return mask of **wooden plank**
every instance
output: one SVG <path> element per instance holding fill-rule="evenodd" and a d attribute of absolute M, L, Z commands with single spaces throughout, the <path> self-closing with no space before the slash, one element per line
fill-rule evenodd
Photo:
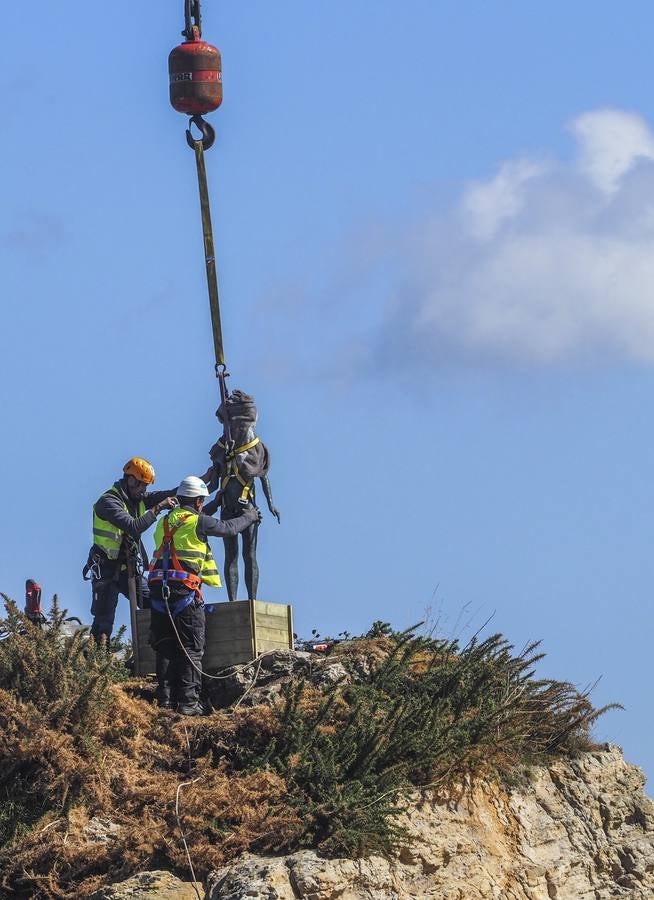
<path fill-rule="evenodd" d="M 156 673 L 156 656 L 152 653 L 144 653 L 141 658 L 140 670 L 139 674 L 143 675 Z"/>
<path fill-rule="evenodd" d="M 244 653 L 254 655 L 250 640 L 245 641 L 233 641 L 213 642 L 207 643 L 205 650 L 205 654 L 210 653 Z"/>
<path fill-rule="evenodd" d="M 271 650 L 283 650 L 283 649 L 287 650 L 291 648 L 289 648 L 286 640 L 282 642 L 278 641 L 270 641 L 264 640 L 259 642 L 259 653 L 265 652 Z"/>
<path fill-rule="evenodd" d="M 249 611 L 249 601 L 245 600 L 245 601 L 230 601 L 211 604 L 214 609 L 214 614 L 225 615 L 232 615 L 244 610 Z"/>
<path fill-rule="evenodd" d="M 242 621 L 221 621 L 210 615 L 205 618 L 207 632 L 211 633 L 232 634 L 244 634 L 250 636 L 251 632 L 250 623 L 249 619 Z"/>
<path fill-rule="evenodd" d="M 222 630 L 217 630 L 210 632 L 206 632 L 206 645 L 221 644 L 228 645 L 235 642 L 248 644 L 248 646 L 252 646 L 252 641 L 249 632 L 240 631 L 238 632 L 226 632 Z"/>
<path fill-rule="evenodd" d="M 254 658 L 250 647 L 239 647 L 235 648 L 219 647 L 211 647 L 206 650 L 204 656 L 205 659 L 213 659 L 219 657 L 221 658 L 235 656 L 246 659 L 250 659 Z"/>
<path fill-rule="evenodd" d="M 288 634 L 286 628 L 258 628 L 258 637 L 259 643 L 263 640 L 282 642 L 280 643 L 284 646 L 288 646 Z"/>
<path fill-rule="evenodd" d="M 286 632 L 287 628 L 287 614 L 285 609 L 281 615 L 257 614 L 256 619 L 257 628 L 264 626 L 264 627 L 283 628 Z"/>
<path fill-rule="evenodd" d="M 226 635 L 223 633 L 206 634 L 206 647 L 219 646 L 225 648 L 233 647 L 239 650 L 246 647 L 253 653 L 251 637 L 248 635 Z"/>
<path fill-rule="evenodd" d="M 254 652 L 254 656 L 256 656 L 258 652 L 257 639 L 257 626 L 255 610 L 256 604 L 256 600 L 249 600 L 250 625 L 251 629 L 252 645 Z"/>
<path fill-rule="evenodd" d="M 229 669 L 233 666 L 245 666 L 252 662 L 249 656 L 226 656 L 210 660 L 204 663 L 204 671 L 209 675 L 226 675 L 225 669 Z"/>
<path fill-rule="evenodd" d="M 249 617 L 242 619 L 219 619 L 212 615 L 208 615 L 205 620 L 207 628 L 211 628 L 211 630 L 229 633 L 236 632 L 251 633 L 250 622 Z"/>
<path fill-rule="evenodd" d="M 155 674 L 156 670 L 156 660 L 155 653 L 149 645 L 141 645 L 138 669 L 135 669 L 135 674 L 143 676 L 144 675 L 148 675 Z"/>
<path fill-rule="evenodd" d="M 293 612 L 292 605 L 288 604 L 287 607 L 287 620 L 288 640 L 290 649 L 294 649 L 294 637 L 293 616 Z"/>
<path fill-rule="evenodd" d="M 214 606 L 213 610 L 206 613 L 207 619 L 214 619 L 222 623 L 243 622 L 249 622 L 250 616 L 249 608 L 241 608 L 233 609 L 231 604 L 222 604 Z"/>
<path fill-rule="evenodd" d="M 208 617 L 206 621 L 206 632 L 208 639 L 213 639 L 218 636 L 225 639 L 233 636 L 239 638 L 244 638 L 251 639 L 251 630 L 249 621 L 243 624 L 233 625 L 227 625 L 223 623 L 215 621 Z"/>
<path fill-rule="evenodd" d="M 203 664 L 204 670 L 210 673 L 220 669 L 251 662 L 253 657 L 249 654 L 218 654 L 207 657 L 205 653 Z"/>
<path fill-rule="evenodd" d="M 262 601 L 255 601 L 255 609 L 257 616 L 262 615 L 285 615 L 286 605 L 284 604 L 271 603 Z"/>

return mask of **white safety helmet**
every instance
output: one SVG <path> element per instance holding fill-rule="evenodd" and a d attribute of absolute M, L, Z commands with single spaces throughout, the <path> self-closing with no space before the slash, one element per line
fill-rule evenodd
<path fill-rule="evenodd" d="M 187 498 L 208 497 L 209 493 L 208 489 L 204 481 L 200 478 L 196 476 L 188 476 L 181 481 L 177 491 L 177 496 Z"/>

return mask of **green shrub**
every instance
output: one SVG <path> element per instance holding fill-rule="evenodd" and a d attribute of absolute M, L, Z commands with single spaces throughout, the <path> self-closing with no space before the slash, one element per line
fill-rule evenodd
<path fill-rule="evenodd" d="M 190 720 L 165 713 L 143 700 L 142 682 L 119 684 L 128 674 L 114 656 L 88 642 L 85 629 L 69 635 L 56 597 L 44 628 L 33 626 L 6 597 L 7 615 L 0 622 L 0 798 L 0 893 L 10 885 L 12 897 L 65 900 L 87 895 L 108 880 L 152 868 L 166 868 L 186 877 L 188 860 L 180 840 L 180 821 L 200 878 L 248 850 L 267 854 L 313 846 L 326 855 L 358 856 L 389 853 L 405 836 L 396 814 L 414 788 L 433 786 L 446 798 L 475 776 L 517 781 L 533 765 L 592 747 L 590 728 L 604 710 L 594 710 L 587 694 L 564 682 L 537 679 L 538 646 L 534 643 L 519 654 L 499 635 L 465 645 L 396 632 L 386 623 L 376 622 L 365 637 L 340 643 L 332 653 L 352 676 L 326 688 L 291 679 L 278 706 L 241 707 Z M 108 845 L 91 843 L 83 828 L 93 815 L 114 820 L 121 828 Z M 179 820 L 175 806 L 181 784 L 184 788 Z"/>
<path fill-rule="evenodd" d="M 500 634 L 461 647 L 455 642 L 427 640 L 410 632 L 399 635 L 377 624 L 368 634 L 387 643 L 387 658 L 363 679 L 355 650 L 366 641 L 354 642 L 340 658 L 359 674 L 349 686 L 333 685 L 319 706 L 303 704 L 304 684 L 290 685 L 279 713 L 281 728 L 266 752 L 252 757 L 250 766 L 270 765 L 289 785 L 288 802 L 301 813 L 305 827 L 300 842 L 329 854 L 348 855 L 387 851 L 403 837 L 393 819 L 399 796 L 417 786 L 453 784 L 463 776 L 481 772 L 494 776 L 510 774 L 519 764 L 545 762 L 551 755 L 572 753 L 592 746 L 590 727 L 609 707 L 595 711 L 587 696 L 568 683 L 534 678 L 534 666 L 541 657 L 534 643 L 518 654 Z"/>
<path fill-rule="evenodd" d="M 127 676 L 126 670 L 114 657 L 88 640 L 88 630 L 82 628 L 71 634 L 66 627 L 66 610 L 61 610 L 56 597 L 42 627 L 33 623 L 5 595 L 6 616 L 0 620 L 0 798 L 0 845 L 24 831 L 48 810 L 65 811 L 80 793 L 85 765 L 96 758 L 102 749 L 101 730 L 111 713 L 115 698 L 109 686 Z"/>
<path fill-rule="evenodd" d="M 47 725 L 61 732 L 69 732 L 84 741 L 92 739 L 97 724 L 105 715 L 111 696 L 107 689 L 111 683 L 123 680 L 129 676 L 122 662 L 89 639 L 88 629 L 80 628 L 70 635 L 66 628 L 67 610 L 60 609 L 56 594 L 43 627 L 34 624 L 19 610 L 14 602 L 2 594 L 6 607 L 6 616 L 0 620 L 0 632 L 4 636 L 0 643 L 0 688 L 12 694 L 22 703 L 34 705 Z"/>

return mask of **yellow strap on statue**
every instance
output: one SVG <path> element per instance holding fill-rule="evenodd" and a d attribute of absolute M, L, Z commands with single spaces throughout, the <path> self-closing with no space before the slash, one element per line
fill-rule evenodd
<path fill-rule="evenodd" d="M 240 497 L 240 501 L 244 503 L 248 501 L 249 497 L 253 494 L 253 481 L 246 482 L 237 470 L 235 472 L 231 472 L 224 477 L 221 483 L 221 491 L 224 491 L 231 478 L 236 478 L 243 487 L 243 490 Z"/>
<path fill-rule="evenodd" d="M 239 499 L 241 503 L 246 503 L 253 495 L 253 480 L 248 482 L 244 480 L 239 471 L 235 457 L 241 453 L 253 448 L 260 443 L 260 439 L 256 436 L 253 440 L 240 447 L 233 450 L 229 455 L 227 462 L 227 472 L 222 481 L 221 486 L 222 492 L 232 477 L 236 478 L 242 486 L 243 490 Z M 222 449 L 226 449 L 223 441 L 219 440 L 218 444 Z"/>
<path fill-rule="evenodd" d="M 235 456 L 252 448 L 260 443 L 259 437 L 255 437 L 253 440 L 230 452 L 230 459 Z M 222 449 L 226 449 L 222 439 L 218 440 L 218 444 Z"/>

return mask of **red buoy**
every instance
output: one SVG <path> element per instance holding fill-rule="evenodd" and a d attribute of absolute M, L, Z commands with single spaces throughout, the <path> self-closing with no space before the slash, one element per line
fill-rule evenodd
<path fill-rule="evenodd" d="M 170 101 L 174 109 L 190 116 L 206 114 L 218 108 L 223 100 L 221 57 L 219 50 L 205 41 L 199 39 L 185 42 L 173 49 L 169 55 Z"/>

